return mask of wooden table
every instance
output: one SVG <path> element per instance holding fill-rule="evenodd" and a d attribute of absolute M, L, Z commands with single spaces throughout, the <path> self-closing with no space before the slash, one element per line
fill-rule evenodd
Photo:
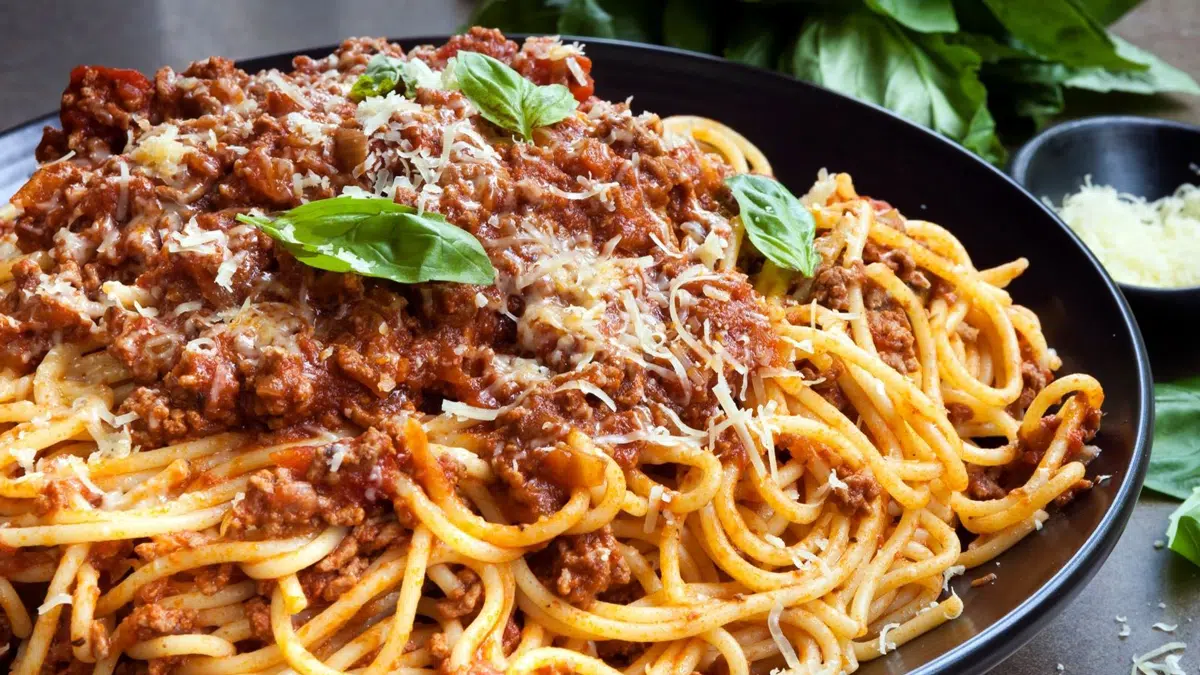
<path fill-rule="evenodd" d="M 451 32 L 468 16 L 470 0 L 361 0 L 354 3 L 332 3 L 325 0 L 266 1 L 218 0 L 131 0 L 120 4 L 78 0 L 41 0 L 0 4 L 0 130 L 54 109 L 70 68 L 79 63 L 99 63 L 151 72 L 164 63 L 183 68 L 189 61 L 215 54 L 243 58 L 325 44 L 352 35 L 413 35 Z M 1194 645 L 1182 660 L 1189 673 L 1200 667 L 1200 623 L 1189 620 L 1200 615 L 1200 570 L 1168 551 L 1155 548 L 1174 504 L 1154 497 L 1142 498 L 1119 545 L 1088 588 L 1052 625 L 995 671 L 996 675 L 1054 675 L 1060 663 L 1065 673 L 1124 673 L 1132 657 L 1176 638 Z M 1200 79 L 1200 0 L 1148 0 L 1116 24 L 1115 31 Z M 1071 101 L 1073 113 L 1123 112 L 1161 116 L 1200 124 L 1200 97 L 1079 96 Z M 1115 615 L 1126 616 L 1133 633 L 1126 639 L 1119 638 Z M 1149 628 L 1158 621 L 1180 624 L 1173 636 Z"/>

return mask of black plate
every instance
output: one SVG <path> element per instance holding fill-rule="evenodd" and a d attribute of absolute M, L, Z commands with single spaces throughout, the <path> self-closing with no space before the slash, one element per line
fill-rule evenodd
<path fill-rule="evenodd" d="M 1151 379 L 1145 351 L 1131 314 L 1117 288 L 1079 241 L 1042 205 L 1001 172 L 939 136 L 877 108 L 781 75 L 676 50 L 587 38 L 587 54 L 594 62 L 598 95 L 612 100 L 633 96 L 633 108 L 663 114 L 697 114 L 716 118 L 738 129 L 766 152 L 780 178 L 798 193 L 806 190 L 821 167 L 852 173 L 859 191 L 891 202 L 910 216 L 945 224 L 962 240 L 980 268 L 1026 256 L 1032 268 L 1010 287 L 1015 299 L 1040 314 L 1046 336 L 1064 360 L 1063 372 L 1087 371 L 1101 379 L 1107 394 L 1103 429 L 1097 442 L 1104 450 L 1088 473 L 1113 475 L 1110 481 L 1078 497 L 1046 524 L 1045 528 L 972 576 L 996 571 L 998 582 L 974 589 L 961 577 L 954 586 L 967 604 L 962 617 L 861 668 L 862 675 L 901 673 L 972 675 L 990 669 L 1027 641 L 1082 589 L 1113 548 L 1135 504 L 1148 458 L 1152 414 Z M 16 128 L 0 138 L 0 196 L 20 185 L 6 158 L 31 156 L 41 121 Z M 292 54 L 253 59 L 240 64 L 244 69 L 287 68 Z M 400 39 L 403 46 L 445 42 L 444 37 Z M 330 53 L 331 46 L 302 52 L 316 57 Z"/>
<path fill-rule="evenodd" d="M 1013 158 L 1011 173 L 1016 181 L 1037 197 L 1045 197 L 1060 206 L 1063 196 L 1077 191 L 1089 175 L 1095 184 L 1112 186 L 1123 192 L 1154 200 L 1171 194 L 1182 184 L 1199 182 L 1197 164 L 1200 160 L 1200 127 L 1174 121 L 1134 116 L 1101 116 L 1068 122 L 1051 127 L 1029 141 Z M 1178 330 L 1179 316 L 1193 316 L 1200 312 L 1200 287 L 1165 289 L 1119 283 L 1134 312 L 1148 347 L 1154 371 L 1161 377 L 1174 377 L 1195 372 L 1200 366 L 1200 353 L 1191 334 Z"/>

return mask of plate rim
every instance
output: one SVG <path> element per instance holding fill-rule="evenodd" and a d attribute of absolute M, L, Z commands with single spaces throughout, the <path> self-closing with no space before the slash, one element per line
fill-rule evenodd
<path fill-rule="evenodd" d="M 923 135 L 931 143 L 941 143 L 989 170 L 994 179 L 1005 182 L 1034 204 L 1064 232 L 1097 272 L 1115 303 L 1134 351 L 1138 390 L 1136 418 L 1131 421 L 1135 433 L 1130 464 L 1114 497 L 1092 533 L 1051 578 L 1009 612 L 973 636 L 906 673 L 912 675 L 981 674 L 1003 662 L 1037 634 L 1081 592 L 1116 546 L 1136 504 L 1149 462 L 1154 418 L 1152 377 L 1147 349 L 1130 307 L 1121 290 L 1096 257 L 1072 230 L 1050 209 L 1011 176 L 941 134 L 910 121 L 874 103 L 860 100 L 824 87 L 772 71 L 727 60 L 719 57 L 660 45 L 645 44 L 616 39 L 565 35 L 561 38 L 611 48 L 692 61 L 702 68 L 727 72 L 726 78 L 739 74 L 770 80 L 774 86 L 818 91 L 847 105 L 858 106 L 888 117 Z M 235 61 L 236 66 L 245 70 L 261 70 L 267 63 L 299 56 L 322 57 L 335 51 L 340 43 L 284 51 Z M 418 45 L 445 44 L 451 33 L 386 38 L 407 50 Z M 37 124 L 54 123 L 58 113 L 47 113 L 0 131 L 0 139 Z M 532 33 L 505 33 L 510 40 L 522 40 Z M 892 655 L 903 652 L 903 645 Z"/>

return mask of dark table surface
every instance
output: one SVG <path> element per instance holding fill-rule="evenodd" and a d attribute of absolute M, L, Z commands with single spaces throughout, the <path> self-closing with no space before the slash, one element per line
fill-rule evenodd
<path fill-rule="evenodd" d="M 69 69 L 80 63 L 99 63 L 151 72 L 165 63 L 180 68 L 192 60 L 213 55 L 244 58 L 326 44 L 354 35 L 419 35 L 451 32 L 464 21 L 472 4 L 469 0 L 359 0 L 335 4 L 322 0 L 129 0 L 39 0 L 0 3 L 0 130 L 55 109 Z M 1175 639 L 1194 645 L 1181 661 L 1188 673 L 1200 669 L 1200 620 L 1200 570 L 1156 544 L 1161 541 L 1174 502 L 1144 495 L 1114 552 L 1079 598 L 1043 632 L 993 672 L 997 675 L 1021 675 L 1065 673 L 1127 673 L 1132 657 Z M 1200 78 L 1200 6 L 1195 0 L 1149 0 L 1121 20 L 1114 30 Z M 1107 112 L 1136 112 L 1200 123 L 1200 100 L 1194 97 L 1110 98 L 1102 100 Z M 1117 615 L 1127 618 L 1132 635 L 1120 639 Z M 1155 622 L 1179 625 L 1171 635 L 1151 628 Z M 1082 107 L 1102 105 L 1100 101 L 1083 101 Z"/>

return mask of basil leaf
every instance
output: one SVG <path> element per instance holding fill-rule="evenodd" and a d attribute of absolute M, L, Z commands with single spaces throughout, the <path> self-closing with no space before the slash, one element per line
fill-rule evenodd
<path fill-rule="evenodd" d="M 1173 551 L 1183 556 L 1196 565 L 1200 565 L 1200 489 L 1196 489 L 1169 517 L 1169 526 L 1166 533 L 1168 540 L 1168 547 Z"/>
<path fill-rule="evenodd" d="M 764 176 L 751 174 L 739 174 L 726 179 L 725 184 L 731 189 L 739 207 L 742 224 L 754 247 L 769 260 L 779 266 L 811 277 L 821 258 L 814 248 L 815 222 L 810 211 L 778 181 Z"/>
<path fill-rule="evenodd" d="M 464 32 L 472 26 L 485 26 L 499 29 L 506 32 L 522 32 L 548 34 L 556 32 L 557 10 L 541 0 L 483 0 L 467 22 L 459 28 L 457 32 Z"/>
<path fill-rule="evenodd" d="M 909 29 L 925 33 L 935 33 L 940 32 L 953 33 L 959 30 L 952 0 L 866 0 L 867 6 L 877 13 L 891 17 Z"/>
<path fill-rule="evenodd" d="M 982 0 L 1013 37 L 1041 56 L 1074 67 L 1098 66 L 1114 70 L 1146 70 L 1146 65 L 1121 57 L 1103 26 L 1089 15 L 1077 0 Z"/>
<path fill-rule="evenodd" d="M 1143 71 L 1129 71 L 1113 72 L 1100 68 L 1081 68 L 1065 80 L 1064 84 L 1068 87 L 1104 92 L 1118 91 L 1142 94 L 1153 94 L 1168 91 L 1200 95 L 1200 85 L 1187 73 L 1166 63 L 1154 55 L 1114 35 L 1110 36 L 1116 46 L 1117 51 L 1122 57 L 1146 65 L 1147 69 Z"/>
<path fill-rule="evenodd" d="M 571 115 L 578 104 L 568 88 L 559 84 L 544 86 L 537 86 L 505 64 L 489 56 L 475 52 L 461 51 L 454 57 L 453 78 L 457 86 L 486 119 L 499 127 L 521 134 L 525 139 L 529 139 L 534 128 L 550 125 Z"/>
<path fill-rule="evenodd" d="M 596 0 L 568 0 L 562 7 L 562 13 L 557 22 L 557 29 L 560 34 L 567 35 L 592 36 L 606 38 L 615 38 L 616 34 L 612 15 L 605 11 Z"/>
<path fill-rule="evenodd" d="M 945 37 L 950 44 L 960 45 L 971 49 L 979 55 L 983 63 L 990 64 L 1011 60 L 1033 60 L 1042 61 L 1035 55 L 1018 47 L 1003 43 L 988 35 L 972 33 L 957 33 Z"/>
<path fill-rule="evenodd" d="M 1142 0 L 1079 0 L 1081 4 L 1090 16 L 1104 25 L 1110 25 L 1138 4 Z"/>
<path fill-rule="evenodd" d="M 339 272 L 349 272 L 405 283 L 444 281 L 484 285 L 494 284 L 495 272 L 480 242 L 469 233 L 447 222 L 441 215 L 429 212 L 418 214 L 413 208 L 381 198 L 338 197 L 311 202 L 271 217 L 240 214 L 236 220 L 254 225 L 278 241 L 301 262 L 316 268 Z"/>
<path fill-rule="evenodd" d="M 1181 499 L 1188 498 L 1196 487 L 1200 487 L 1200 377 L 1169 383 L 1163 383 L 1155 385 L 1155 418 L 1152 451 L 1144 487 Z"/>
<path fill-rule="evenodd" d="M 982 59 L 970 48 L 947 43 L 941 35 L 911 33 L 889 18 L 866 10 L 842 15 L 823 15 L 807 19 L 793 51 L 784 58 L 794 75 L 832 89 L 885 107 L 910 120 L 935 130 L 998 163 L 1003 160 L 1003 149 L 994 132 L 994 122 L 987 108 L 987 92 L 978 75 Z"/>
<path fill-rule="evenodd" d="M 403 81 L 403 70 L 404 62 L 381 53 L 376 53 L 368 62 L 366 70 L 354 83 L 349 93 L 349 98 L 357 102 L 373 96 L 383 96 L 395 89 L 397 85 Z"/>
<path fill-rule="evenodd" d="M 774 14 L 757 7 L 749 7 L 741 11 L 730 29 L 722 54 L 726 59 L 762 68 L 771 68 L 776 59 L 778 47 L 781 41 L 779 31 L 780 27 L 786 25 L 779 22 Z"/>
<path fill-rule="evenodd" d="M 715 16 L 716 10 L 713 0 L 667 0 L 663 12 L 663 30 L 664 44 L 682 49 L 712 54 L 715 50 L 714 27 L 719 24 Z"/>

